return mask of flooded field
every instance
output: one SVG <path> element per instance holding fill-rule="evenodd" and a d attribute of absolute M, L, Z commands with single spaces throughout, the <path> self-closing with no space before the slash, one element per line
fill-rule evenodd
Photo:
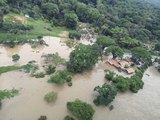
<path fill-rule="evenodd" d="M 3 105 L 0 111 L 0 120 L 36 120 L 42 115 L 46 115 L 48 118 L 48 120 L 63 120 L 64 117 L 69 114 L 66 107 L 66 103 L 69 101 L 73 101 L 77 98 L 81 100 L 85 101 L 93 105 L 93 106 L 96 111 L 94 116 L 94 120 L 160 120 L 160 74 L 152 66 L 147 70 L 144 75 L 143 80 L 145 84 L 143 89 L 138 92 L 138 94 L 134 94 L 129 92 L 123 94 L 119 92 L 112 104 L 115 108 L 111 111 L 106 107 L 97 107 L 93 104 L 94 94 L 93 90 L 95 86 L 101 85 L 106 81 L 104 78 L 105 73 L 104 72 L 105 69 L 114 69 L 113 67 L 109 66 L 105 63 L 98 63 L 92 71 L 81 74 L 75 75 L 73 79 L 73 87 L 68 87 L 67 85 L 59 86 L 47 83 L 48 76 L 41 79 L 37 79 L 29 76 L 29 75 L 19 71 L 15 71 L 6 73 L 0 76 L 0 89 L 10 89 L 14 88 L 20 90 L 20 94 L 12 99 L 3 101 Z M 21 57 L 20 61 L 17 64 L 23 65 L 32 60 L 36 60 L 41 65 L 41 55 L 48 53 L 54 53 L 58 52 L 62 58 L 68 59 L 71 49 L 65 46 L 60 43 L 60 38 L 48 37 L 44 37 L 44 39 L 49 46 L 45 46 L 32 49 L 30 45 L 26 44 L 22 46 L 18 46 L 12 49 L 1 46 L 0 49 L 0 66 L 9 65 L 14 65 L 11 58 L 14 53 L 18 53 Z M 44 101 L 44 95 L 51 91 L 58 92 L 58 97 L 57 101 L 53 104 L 49 104 Z M 145 74 L 151 75 L 149 76 Z"/>

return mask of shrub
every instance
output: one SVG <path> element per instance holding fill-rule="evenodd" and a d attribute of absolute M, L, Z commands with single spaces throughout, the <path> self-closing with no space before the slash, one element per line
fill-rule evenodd
<path fill-rule="evenodd" d="M 72 86 L 72 82 L 69 82 L 68 85 L 70 88 Z"/>
<path fill-rule="evenodd" d="M 46 70 L 46 74 L 50 75 L 51 74 L 55 72 L 56 67 L 52 65 L 49 65 Z"/>
<path fill-rule="evenodd" d="M 76 31 L 71 31 L 73 32 L 69 32 L 69 38 L 74 39 L 80 40 L 81 36 L 81 34 L 80 33 Z"/>
<path fill-rule="evenodd" d="M 36 69 L 37 70 L 38 69 L 38 65 L 33 62 L 29 62 L 28 64 L 24 65 L 21 67 L 24 71 L 24 72 L 29 73 L 31 72 L 34 73 Z"/>
<path fill-rule="evenodd" d="M 45 116 L 39 116 L 41 117 L 37 120 L 47 120 L 47 117 Z"/>
<path fill-rule="evenodd" d="M 136 93 L 141 89 L 143 88 L 144 83 L 141 78 L 141 76 L 138 76 L 136 73 L 135 75 L 131 77 L 130 86 L 130 90 L 135 93 Z"/>
<path fill-rule="evenodd" d="M 96 98 L 97 99 L 93 99 L 95 100 L 93 101 L 95 105 L 107 105 L 112 102 L 115 98 L 115 97 L 117 94 L 117 90 L 115 86 L 113 85 L 109 85 L 105 83 L 105 84 L 102 85 L 102 87 L 98 86 L 94 88 L 94 92 L 95 90 L 98 94 Z"/>
<path fill-rule="evenodd" d="M 114 78 L 114 81 L 116 86 L 119 91 L 124 92 L 128 90 L 129 88 L 129 82 L 130 80 L 129 79 L 122 76 L 118 76 Z"/>
<path fill-rule="evenodd" d="M 71 112 L 74 116 L 78 118 L 78 120 L 92 120 L 94 113 L 95 112 L 91 105 L 86 103 L 79 100 L 75 100 L 74 102 L 67 102 L 67 108 L 70 112 L 71 110 Z"/>
<path fill-rule="evenodd" d="M 57 93 L 52 91 L 52 92 L 47 93 L 44 97 L 45 101 L 49 103 L 55 102 L 57 98 L 58 94 Z"/>
<path fill-rule="evenodd" d="M 68 81 L 70 82 L 72 80 L 72 76 L 70 72 L 66 71 L 60 71 L 56 73 L 52 76 L 50 78 L 48 81 L 48 82 L 57 84 L 61 85 Z"/>
<path fill-rule="evenodd" d="M 69 70 L 73 72 L 77 72 L 76 73 L 85 71 L 86 70 L 91 70 L 98 61 L 99 54 L 98 49 L 96 46 L 86 45 L 81 44 L 79 45 L 78 45 L 74 48 L 76 49 L 72 51 L 70 55 L 70 59 L 68 63 L 67 64 L 68 71 Z"/>
<path fill-rule="evenodd" d="M 65 120 L 73 120 L 75 119 L 67 115 L 64 119 Z"/>
<path fill-rule="evenodd" d="M 74 45 L 75 45 L 73 40 L 67 40 L 66 39 L 65 44 L 70 48 L 74 47 Z"/>
<path fill-rule="evenodd" d="M 33 77 L 38 78 L 44 78 L 45 76 L 46 75 L 42 72 L 38 72 L 40 73 L 36 73 L 32 75 Z"/>
<path fill-rule="evenodd" d="M 105 77 L 107 80 L 112 81 L 114 76 L 114 72 L 111 71 L 107 71 L 106 75 L 105 76 Z"/>
<path fill-rule="evenodd" d="M 12 61 L 17 62 L 20 58 L 21 57 L 17 54 L 14 54 L 12 57 Z"/>

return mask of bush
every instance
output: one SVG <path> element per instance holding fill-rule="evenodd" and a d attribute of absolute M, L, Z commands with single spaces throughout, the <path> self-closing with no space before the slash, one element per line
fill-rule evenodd
<path fill-rule="evenodd" d="M 73 120 L 75 119 L 67 115 L 64 119 L 65 120 Z"/>
<path fill-rule="evenodd" d="M 141 89 L 143 89 L 144 82 L 143 82 L 141 78 L 142 78 L 142 77 L 141 73 L 136 73 L 135 75 L 131 77 L 130 86 L 130 90 L 135 93 L 136 93 Z"/>
<path fill-rule="evenodd" d="M 17 54 L 14 54 L 12 57 L 12 61 L 17 62 L 20 58 L 21 57 Z"/>
<path fill-rule="evenodd" d="M 36 69 L 37 70 L 38 69 L 38 65 L 33 62 L 29 62 L 28 64 L 22 66 L 22 70 L 23 68 L 24 72 L 29 73 L 31 72 L 34 73 Z"/>
<path fill-rule="evenodd" d="M 60 85 L 63 85 L 64 83 L 69 81 L 69 83 L 72 79 L 72 76 L 70 72 L 66 71 L 60 71 L 56 73 L 52 76 L 50 78 L 48 81 L 48 82 L 53 83 Z"/>
<path fill-rule="evenodd" d="M 93 67 L 98 61 L 99 54 L 98 50 L 99 49 L 95 47 L 97 46 L 85 45 L 81 44 L 77 46 L 76 46 L 75 50 L 72 51 L 70 55 L 70 59 L 67 65 L 68 70 L 73 71 L 71 72 L 76 72 L 76 73 L 85 71 L 86 70 L 91 70 Z"/>
<path fill-rule="evenodd" d="M 122 76 L 116 76 L 113 81 L 114 81 L 114 82 L 116 86 L 119 91 L 124 92 L 128 90 L 129 88 L 129 81 L 131 80 Z"/>
<path fill-rule="evenodd" d="M 45 76 L 46 75 L 42 72 L 41 72 L 31 75 L 36 78 L 44 78 Z"/>
<path fill-rule="evenodd" d="M 68 86 L 71 87 L 73 85 L 72 82 L 68 82 Z"/>
<path fill-rule="evenodd" d="M 94 113 L 95 112 L 91 105 L 86 103 L 79 100 L 75 100 L 74 102 L 67 102 L 67 108 L 70 112 L 71 110 L 71 112 L 74 116 L 78 118 L 78 120 L 92 120 Z"/>
<path fill-rule="evenodd" d="M 69 38 L 74 39 L 80 40 L 81 36 L 81 34 L 80 33 L 76 31 L 71 31 L 73 32 L 69 32 Z"/>
<path fill-rule="evenodd" d="M 114 72 L 111 71 L 107 71 L 106 75 L 105 76 L 105 77 L 107 80 L 112 81 L 114 76 Z"/>
<path fill-rule="evenodd" d="M 105 83 L 105 84 L 102 85 L 102 87 L 98 86 L 94 88 L 94 92 L 95 90 L 98 94 L 96 98 L 97 99 L 93 99 L 95 100 L 93 101 L 95 105 L 107 105 L 111 103 L 115 98 L 115 97 L 117 94 L 117 90 L 115 86 L 113 85 L 109 85 Z"/>
<path fill-rule="evenodd" d="M 46 70 L 46 74 L 50 75 L 51 74 L 55 72 L 56 67 L 52 65 L 49 65 Z"/>
<path fill-rule="evenodd" d="M 45 116 L 39 116 L 41 117 L 37 120 L 47 120 L 47 117 Z"/>
<path fill-rule="evenodd" d="M 47 93 L 44 97 L 45 101 L 49 103 L 55 102 L 57 98 L 58 94 L 52 91 L 52 92 Z"/>

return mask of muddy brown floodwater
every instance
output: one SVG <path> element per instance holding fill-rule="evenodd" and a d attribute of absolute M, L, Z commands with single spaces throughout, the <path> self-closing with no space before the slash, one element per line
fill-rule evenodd
<path fill-rule="evenodd" d="M 81 100 L 85 101 L 93 105 L 93 106 L 96 111 L 94 116 L 94 120 L 160 120 L 160 75 L 154 67 L 150 67 L 145 73 L 143 79 L 145 83 L 144 88 L 135 94 L 128 92 L 123 94 L 119 93 L 113 103 L 114 107 L 112 111 L 105 107 L 97 107 L 92 103 L 94 94 L 93 91 L 94 87 L 98 85 L 102 85 L 105 81 L 104 76 L 105 75 L 104 70 L 108 68 L 109 69 L 115 69 L 103 63 L 98 63 L 94 69 L 90 72 L 75 75 L 73 79 L 73 87 L 68 87 L 67 85 L 61 86 L 54 85 L 47 83 L 48 76 L 41 79 L 37 79 L 29 76 L 29 75 L 19 71 L 14 71 L 3 74 L 0 77 L 0 89 L 10 89 L 15 88 L 20 90 L 20 94 L 12 99 L 3 101 L 3 105 L 0 111 L 0 120 L 36 120 L 42 115 L 46 115 L 48 118 L 48 120 L 62 120 L 68 113 L 66 106 L 67 101 L 72 101 L 77 98 Z M 44 39 L 49 45 L 49 47 L 37 48 L 36 50 L 31 48 L 28 44 L 11 49 L 9 49 L 4 47 L 0 47 L 0 66 L 9 65 L 13 65 L 11 58 L 12 54 L 16 53 L 20 54 L 21 58 L 18 64 L 24 64 L 31 60 L 35 60 L 39 63 L 41 63 L 41 55 L 45 53 L 53 53 L 58 52 L 61 57 L 68 59 L 69 54 L 72 50 L 65 46 L 61 46 L 60 39 L 52 37 L 44 37 Z M 58 97 L 57 101 L 53 104 L 47 104 L 43 99 L 45 94 L 50 91 L 54 91 L 58 92 Z M 149 76 L 145 74 L 151 75 Z"/>

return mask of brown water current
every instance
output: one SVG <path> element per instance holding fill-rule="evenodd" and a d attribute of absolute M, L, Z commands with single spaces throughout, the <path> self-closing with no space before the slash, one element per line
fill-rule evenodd
<path fill-rule="evenodd" d="M 105 73 L 104 70 L 109 69 L 116 70 L 112 67 L 105 64 L 107 63 L 98 63 L 92 71 L 81 74 L 75 75 L 73 79 L 73 87 L 68 87 L 67 85 L 59 86 L 47 83 L 48 77 L 47 75 L 45 78 L 37 79 L 29 76 L 29 75 L 19 71 L 15 71 L 2 74 L 0 77 L 0 89 L 10 89 L 15 88 L 20 90 L 20 94 L 12 99 L 3 101 L 3 105 L 0 111 L 0 120 L 36 120 L 42 115 L 46 115 L 48 118 L 48 120 L 62 120 L 66 115 L 71 114 L 67 111 L 66 104 L 69 101 L 73 101 L 77 98 L 86 102 L 92 105 L 96 111 L 93 120 L 160 120 L 160 75 L 154 67 L 150 67 L 145 73 L 143 79 L 145 84 L 143 89 L 136 94 L 130 92 L 124 93 L 118 93 L 112 105 L 114 105 L 114 109 L 111 111 L 106 107 L 97 107 L 93 104 L 94 94 L 93 90 L 95 86 L 101 85 L 106 81 L 104 78 Z M 21 55 L 21 59 L 17 64 L 25 64 L 31 60 L 36 60 L 40 65 L 41 61 L 41 55 L 45 53 L 53 53 L 58 52 L 61 57 L 68 59 L 69 54 L 72 50 L 65 46 L 61 46 L 60 39 L 52 37 L 44 37 L 44 39 L 50 47 L 45 47 L 33 49 L 28 45 L 19 46 L 13 49 L 8 49 L 4 47 L 0 47 L 0 66 L 9 65 L 13 65 L 11 57 L 13 53 L 17 53 Z M 58 98 L 56 102 L 52 104 L 49 104 L 44 101 L 44 95 L 51 91 L 58 92 Z M 145 74 L 151 75 L 149 76 Z"/>

